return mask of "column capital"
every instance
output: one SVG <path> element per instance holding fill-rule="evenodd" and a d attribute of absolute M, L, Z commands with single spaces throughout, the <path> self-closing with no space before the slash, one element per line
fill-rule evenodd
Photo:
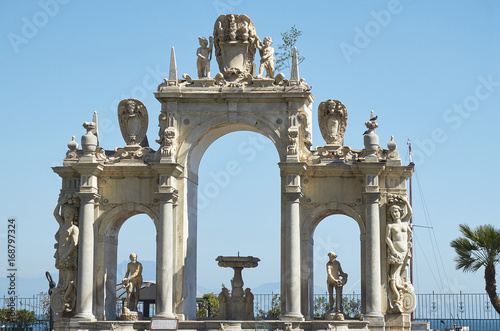
<path fill-rule="evenodd" d="M 159 175 L 164 175 L 177 177 L 181 174 L 183 173 L 184 169 L 180 164 L 174 163 L 156 163 L 151 165 L 151 168 L 156 171 Z"/>
<path fill-rule="evenodd" d="M 279 162 L 278 164 L 280 168 L 281 176 L 284 176 L 291 173 L 301 175 L 307 170 L 308 164 L 304 162 Z"/>
<path fill-rule="evenodd" d="M 359 170 L 364 174 L 380 175 L 380 174 L 385 168 L 385 164 L 383 163 L 358 163 L 357 165 Z"/>
<path fill-rule="evenodd" d="M 300 190 L 296 191 L 292 191 L 286 190 L 288 191 L 283 192 L 283 195 L 288 199 L 299 199 L 303 197 L 304 195 Z"/>
<path fill-rule="evenodd" d="M 89 201 L 92 200 L 96 200 L 100 198 L 100 195 L 96 193 L 92 192 L 76 192 L 77 196 L 80 197 L 81 200 L 85 200 Z"/>
<path fill-rule="evenodd" d="M 362 193 L 364 201 L 364 202 L 368 204 L 377 203 L 379 203 L 380 199 L 382 194 L 379 192 L 364 192 Z"/>
<path fill-rule="evenodd" d="M 76 170 L 80 175 L 89 175 L 98 176 L 104 170 L 104 166 L 100 163 L 79 163 L 72 165 L 72 168 Z"/>
<path fill-rule="evenodd" d="M 160 202 L 170 202 L 174 203 L 177 201 L 178 197 L 178 190 L 173 188 L 174 187 L 169 187 L 168 189 L 163 191 L 163 190 L 159 192 L 155 192 L 154 195 Z"/>

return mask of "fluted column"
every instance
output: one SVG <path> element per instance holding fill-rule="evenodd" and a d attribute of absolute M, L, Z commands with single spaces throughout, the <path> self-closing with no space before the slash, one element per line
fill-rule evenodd
<path fill-rule="evenodd" d="M 96 318 L 93 314 L 93 304 L 94 256 L 94 236 L 93 229 L 94 217 L 95 199 L 99 196 L 94 193 L 85 193 L 79 192 L 79 196 L 81 200 L 80 214 L 79 231 L 78 269 L 76 307 L 76 313 L 75 318 L 90 319 L 92 320 Z"/>
<path fill-rule="evenodd" d="M 380 192 L 365 192 L 363 195 L 365 200 L 366 212 L 366 241 L 365 243 L 366 249 L 366 311 L 365 316 L 370 317 L 378 317 L 383 316 L 381 312 L 382 295 L 381 276 L 381 263 L 380 254 L 381 250 L 380 241 L 380 227 L 379 206 Z"/>
<path fill-rule="evenodd" d="M 169 318 L 175 318 L 176 316 L 173 311 L 173 273 L 174 265 L 173 261 L 174 243 L 174 226 L 175 222 L 174 211 L 174 205 L 177 195 L 173 193 L 159 193 L 160 201 L 160 211 L 159 228 L 157 246 L 157 299 L 156 303 L 157 309 L 156 317 Z"/>

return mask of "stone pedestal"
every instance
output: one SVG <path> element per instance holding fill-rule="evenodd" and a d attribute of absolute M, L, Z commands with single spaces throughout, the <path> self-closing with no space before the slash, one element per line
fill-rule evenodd
<path fill-rule="evenodd" d="M 230 267 L 234 269 L 234 276 L 231 282 L 232 287 L 231 294 L 224 287 L 219 297 L 219 318 L 223 320 L 244 320 L 253 319 L 253 295 L 248 288 L 245 292 L 243 288 L 244 283 L 242 277 L 242 272 L 243 268 L 256 267 L 260 259 L 251 256 L 247 257 L 242 257 L 238 256 L 234 257 L 226 257 L 220 256 L 216 259 L 219 263 L 219 266 L 224 267 Z"/>

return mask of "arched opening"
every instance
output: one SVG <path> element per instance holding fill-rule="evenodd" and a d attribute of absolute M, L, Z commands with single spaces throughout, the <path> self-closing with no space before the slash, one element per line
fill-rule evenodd
<path fill-rule="evenodd" d="M 253 256 L 261 259 L 257 268 L 243 269 L 244 288 L 250 287 L 254 294 L 265 293 L 279 293 L 280 285 L 280 192 L 279 157 L 271 140 L 260 134 L 247 131 L 241 131 L 224 135 L 211 144 L 203 156 L 199 169 L 198 203 L 197 284 L 198 294 L 213 293 L 217 296 L 223 284 L 231 291 L 231 280 L 234 274 L 233 269 L 219 267 L 215 259 L 219 256 Z"/>
<path fill-rule="evenodd" d="M 138 260 L 143 266 L 143 279 L 156 281 L 156 240 L 157 214 L 142 204 L 128 203 L 116 206 L 103 213 L 97 221 L 98 227 L 98 236 L 95 250 L 97 286 L 97 301 L 102 310 L 98 311 L 98 318 L 113 320 L 122 313 L 119 303 L 123 300 L 117 297 L 121 282 L 125 275 L 130 253 L 135 252 L 138 256 Z M 144 309 L 141 303 L 141 312 Z"/>
<path fill-rule="evenodd" d="M 125 221 L 119 230 L 118 235 L 117 270 L 117 284 L 121 283 L 123 278 L 127 272 L 127 267 L 130 260 L 130 254 L 135 253 L 137 256 L 137 261 L 142 264 L 142 274 L 143 282 L 140 294 L 140 300 L 138 306 L 138 311 L 142 313 L 144 317 L 151 317 L 155 314 L 156 280 L 156 230 L 154 224 L 149 216 L 145 214 L 140 214 L 131 217 Z M 126 296 L 126 290 L 121 286 L 117 285 L 117 316 L 120 316 L 120 309 Z"/>
<path fill-rule="evenodd" d="M 313 301 L 314 307 L 313 316 L 321 319 L 328 308 L 329 302 L 329 298 L 327 282 L 327 270 L 326 265 L 329 260 L 328 253 L 333 251 L 339 256 L 335 259 L 341 264 L 342 271 L 348 274 L 347 282 L 342 288 L 344 312 L 347 318 L 359 318 L 361 311 L 361 284 L 362 274 L 360 230 L 360 226 L 351 217 L 340 214 L 334 214 L 326 217 L 319 222 L 314 230 L 313 239 L 314 244 L 313 251 L 313 281 L 314 297 Z M 334 289 L 333 297 L 335 301 L 335 289 Z"/>

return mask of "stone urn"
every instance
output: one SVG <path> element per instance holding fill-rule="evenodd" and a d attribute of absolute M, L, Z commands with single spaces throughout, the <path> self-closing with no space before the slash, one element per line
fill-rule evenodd
<path fill-rule="evenodd" d="M 92 156 L 96 150 L 98 141 L 97 136 L 92 132 L 95 128 L 95 123 L 93 122 L 86 122 L 82 125 L 87 131 L 87 133 L 82 136 L 81 139 L 81 143 L 83 152 L 83 156 Z"/>

